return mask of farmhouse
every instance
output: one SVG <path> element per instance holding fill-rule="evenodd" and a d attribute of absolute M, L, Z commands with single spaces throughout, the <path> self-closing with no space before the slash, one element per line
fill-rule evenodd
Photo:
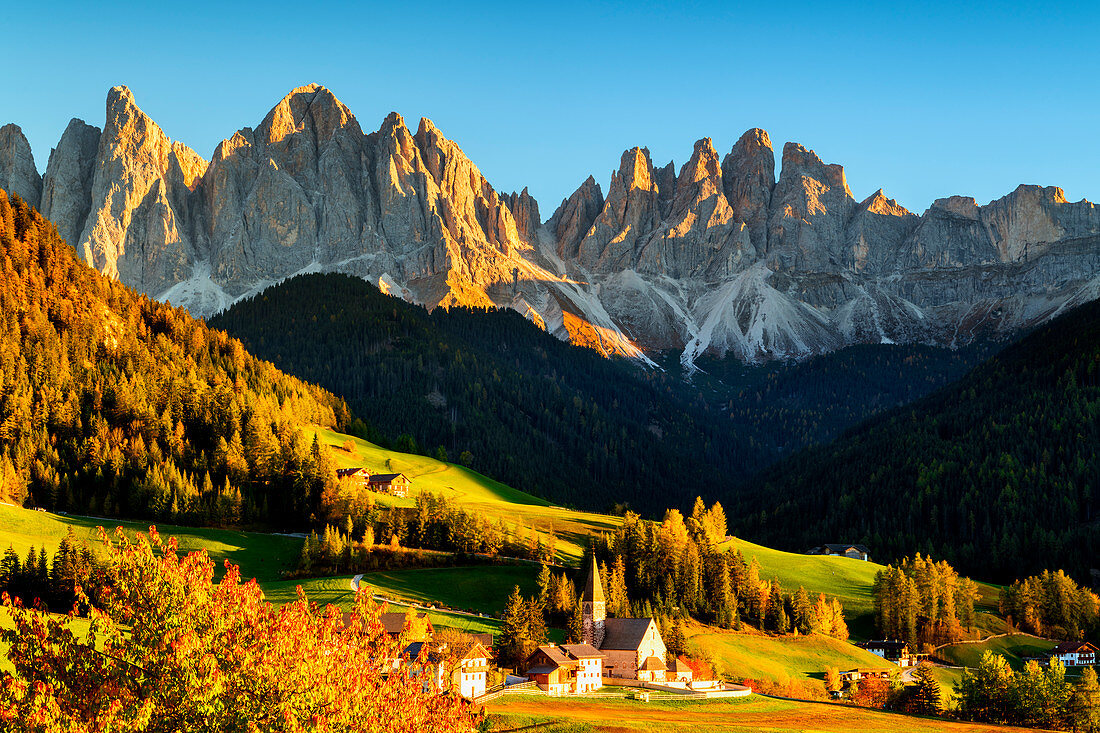
<path fill-rule="evenodd" d="M 531 678 L 539 688 L 553 695 L 589 692 L 601 687 L 603 653 L 587 644 L 570 644 L 558 646 L 552 644 L 539 647 L 528 658 L 525 664 L 527 676 Z"/>
<path fill-rule="evenodd" d="M 605 655 L 604 670 L 605 675 L 648 681 L 666 681 L 668 671 L 665 663 L 666 649 L 655 620 L 651 618 L 607 618 L 605 597 L 595 561 L 593 559 L 582 599 L 582 631 L 584 643 L 597 649 Z"/>
<path fill-rule="evenodd" d="M 889 671 L 885 669 L 856 668 L 851 670 L 844 671 L 839 673 L 839 677 L 842 682 L 849 682 L 872 678 L 885 679 L 889 679 Z"/>
<path fill-rule="evenodd" d="M 905 642 L 897 640 L 874 640 L 860 643 L 857 646 L 903 667 L 916 665 L 918 659 L 918 655 L 911 654 L 908 646 Z"/>
<path fill-rule="evenodd" d="M 1045 662 L 1047 665 L 1055 658 L 1059 659 L 1062 663 L 1068 666 L 1091 666 L 1096 664 L 1098 648 L 1091 643 L 1079 641 L 1061 642 L 1051 650 Z"/>
<path fill-rule="evenodd" d="M 371 475 L 367 481 L 367 488 L 373 491 L 390 494 L 399 497 L 403 497 L 407 496 L 409 487 L 411 482 L 403 473 L 390 473 L 388 474 L 377 474 Z"/>
<path fill-rule="evenodd" d="M 865 546 L 860 544 L 825 544 L 810 549 L 805 553 L 811 555 L 830 555 L 839 556 L 866 561 L 870 561 L 869 549 Z"/>
<path fill-rule="evenodd" d="M 471 700 L 485 693 L 487 686 L 487 676 L 489 669 L 490 652 L 479 642 L 475 642 L 457 654 L 457 663 L 452 674 L 452 689 L 457 689 L 461 696 Z"/>
<path fill-rule="evenodd" d="M 338 479 L 347 481 L 351 483 L 357 488 L 365 488 L 370 477 L 369 471 L 363 467 L 346 468 L 337 469 L 336 473 Z"/>

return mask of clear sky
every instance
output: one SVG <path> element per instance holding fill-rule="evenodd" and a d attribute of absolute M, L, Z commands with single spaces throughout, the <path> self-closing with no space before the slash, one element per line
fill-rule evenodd
<path fill-rule="evenodd" d="M 128 84 L 141 107 L 167 131 L 208 158 L 218 142 L 242 126 L 254 126 L 289 89 L 314 81 L 327 85 L 356 114 L 364 130 L 374 130 L 391 109 L 402 113 L 412 128 L 425 115 L 462 147 L 499 191 L 530 187 L 544 218 L 591 173 L 604 187 L 624 148 L 648 145 L 656 164 L 685 162 L 696 139 L 710 135 L 721 155 L 751 126 L 767 129 L 779 155 L 783 142 L 794 139 L 844 167 L 858 200 L 879 188 L 918 213 L 939 196 L 964 194 L 985 203 L 1024 183 L 1062 186 L 1071 200 L 1100 197 L 1100 3 L 862 3 L 818 2 L 543 3 L 212 3 L 190 0 L 172 3 L 0 3 L 7 91 L 0 98 L 0 122 L 16 121 L 30 140 L 40 171 L 71 116 L 102 126 L 106 91 L 114 84 Z"/>

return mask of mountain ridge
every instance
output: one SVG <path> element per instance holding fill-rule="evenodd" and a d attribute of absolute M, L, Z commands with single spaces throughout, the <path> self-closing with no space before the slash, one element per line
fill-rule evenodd
<path fill-rule="evenodd" d="M 414 133 L 397 112 L 388 115 L 377 131 L 365 133 L 352 112 L 323 85 L 294 88 L 254 128 L 242 128 L 218 145 L 209 161 L 169 136 L 141 111 L 128 87 L 109 90 L 104 130 L 73 120 L 39 178 L 27 141 L 15 125 L 0 127 L 0 181 L 43 211 L 97 269 L 151 295 L 205 317 L 294 274 L 335 271 L 360 276 L 387 291 L 428 307 L 459 305 L 513 308 L 563 340 L 644 361 L 673 349 L 689 371 L 700 354 L 733 355 L 746 362 L 806 357 L 857 343 L 923 343 L 949 346 L 1029 328 L 1100 293 L 1100 210 L 1087 201 L 1069 203 L 1059 188 L 1024 185 L 985 206 L 963 195 L 940 198 L 918 216 L 878 191 L 857 203 L 842 169 L 797 142 L 785 143 L 778 178 L 771 139 L 763 129 L 748 129 L 723 158 L 708 137 L 697 141 L 686 164 L 656 166 L 644 146 L 626 150 L 605 191 L 591 175 L 542 222 L 538 202 L 526 192 L 499 193 L 458 146 L 423 117 Z"/>

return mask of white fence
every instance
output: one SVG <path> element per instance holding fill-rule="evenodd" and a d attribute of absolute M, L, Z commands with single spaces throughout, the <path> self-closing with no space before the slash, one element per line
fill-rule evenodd
<path fill-rule="evenodd" d="M 687 691 L 679 692 L 675 689 L 636 680 L 611 680 L 604 678 L 605 684 L 609 687 L 623 687 L 618 691 L 605 690 L 582 693 L 561 693 L 542 690 L 532 681 L 504 687 L 493 688 L 475 699 L 474 703 L 483 704 L 505 695 L 521 694 L 554 697 L 605 699 L 640 699 L 651 702 L 662 701 L 685 701 L 748 696 L 752 694 L 752 690 L 746 687 L 733 685 L 724 685 L 720 688 L 706 691 Z"/>

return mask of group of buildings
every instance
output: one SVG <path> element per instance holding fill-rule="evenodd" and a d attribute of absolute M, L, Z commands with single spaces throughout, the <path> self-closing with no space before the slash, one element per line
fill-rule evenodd
<path fill-rule="evenodd" d="M 488 634 L 465 635 L 464 639 L 456 648 L 434 640 L 435 631 L 426 613 L 409 612 L 405 613 L 385 613 L 380 617 L 387 636 L 405 641 L 399 657 L 388 661 L 389 668 L 395 670 L 406 664 L 411 676 L 420 680 L 425 693 L 450 692 L 472 700 L 486 693 L 492 657 L 492 636 Z"/>
<path fill-rule="evenodd" d="M 350 482 L 357 487 L 366 489 L 399 497 L 406 497 L 411 483 L 410 479 L 402 473 L 382 473 L 372 474 L 366 467 L 352 467 L 348 468 L 337 469 L 336 473 L 338 479 Z"/>
<path fill-rule="evenodd" d="M 691 669 L 668 653 L 655 620 L 651 618 L 607 618 L 604 592 L 596 565 L 593 560 L 582 597 L 582 642 L 577 644 L 545 645 L 538 648 L 525 660 L 524 673 L 541 689 L 552 694 L 575 694 L 589 692 L 603 685 L 606 679 L 613 682 L 631 680 L 639 682 L 682 687 L 689 686 L 694 681 Z"/>
<path fill-rule="evenodd" d="M 547 693 L 560 695 L 589 693 L 609 683 L 627 684 L 631 681 L 687 689 L 694 684 L 692 669 L 668 653 L 654 618 L 607 618 L 604 590 L 594 561 L 582 597 L 583 638 L 580 643 L 543 645 L 534 650 L 517 671 Z M 466 635 L 459 648 L 449 647 L 435 639 L 435 633 L 427 613 L 383 613 L 381 620 L 387 634 L 404 642 L 400 656 L 388 662 L 392 670 L 408 664 L 409 674 L 421 680 L 425 692 L 453 692 L 473 701 L 488 690 L 492 656 L 492 635 Z"/>

